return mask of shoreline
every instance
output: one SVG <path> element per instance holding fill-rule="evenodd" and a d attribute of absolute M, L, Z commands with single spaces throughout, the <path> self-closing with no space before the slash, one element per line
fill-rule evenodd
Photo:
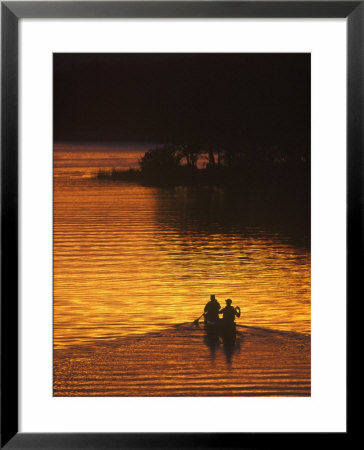
<path fill-rule="evenodd" d="M 145 171 L 138 168 L 130 168 L 126 169 L 116 168 L 108 168 L 100 169 L 94 173 L 93 178 L 100 181 L 122 181 L 137 182 L 143 185 L 160 187 L 214 185 L 215 186 L 245 188 L 254 189 L 266 187 L 270 189 L 274 188 L 279 191 L 285 191 L 288 186 L 294 186 L 300 195 L 309 195 L 309 190 L 307 187 L 310 177 L 305 164 L 291 164 L 263 163 L 259 166 L 255 165 L 247 165 L 243 167 L 229 167 L 225 166 L 209 168 L 202 168 L 183 166 L 179 166 L 176 170 L 169 173 L 166 168 L 160 168 L 154 171 Z"/>

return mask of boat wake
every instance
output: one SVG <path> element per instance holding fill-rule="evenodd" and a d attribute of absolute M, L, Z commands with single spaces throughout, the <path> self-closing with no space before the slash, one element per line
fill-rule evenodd
<path fill-rule="evenodd" d="M 243 326 L 237 326 L 236 340 L 233 345 L 227 346 L 222 339 L 213 339 L 205 333 L 203 325 L 195 326 L 190 323 L 182 323 L 160 331 L 138 336 L 123 337 L 109 340 L 101 340 L 54 351 L 54 396 L 309 396 L 311 389 L 310 336 L 298 333 Z"/>

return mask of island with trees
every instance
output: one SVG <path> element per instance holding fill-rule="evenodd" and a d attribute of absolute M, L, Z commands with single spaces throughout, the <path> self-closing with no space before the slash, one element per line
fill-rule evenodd
<path fill-rule="evenodd" d="M 196 142 L 182 142 L 184 143 L 158 145 L 147 151 L 139 161 L 139 168 L 126 170 L 114 169 L 110 171 L 100 170 L 96 175 L 99 180 L 110 180 L 131 181 L 151 186 L 191 186 L 202 185 L 233 186 L 242 188 L 269 189 L 293 189 L 300 191 L 309 187 L 310 169 L 310 154 L 308 146 L 295 142 L 288 142 L 275 145 L 253 145 L 249 147 L 236 144 L 223 144 Z"/>

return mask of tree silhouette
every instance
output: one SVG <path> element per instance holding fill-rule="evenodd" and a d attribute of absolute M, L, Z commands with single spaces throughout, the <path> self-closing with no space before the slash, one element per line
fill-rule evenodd
<path fill-rule="evenodd" d="M 139 161 L 140 168 L 143 175 L 147 180 L 157 182 L 169 182 L 179 174 L 181 166 L 181 160 L 183 156 L 176 145 L 164 145 L 162 146 L 148 150 Z"/>
<path fill-rule="evenodd" d="M 186 165 L 190 168 L 195 168 L 197 167 L 197 163 L 199 156 L 202 152 L 201 146 L 197 143 L 193 142 L 184 142 L 186 143 L 179 144 L 178 149 L 182 159 L 184 158 L 186 162 Z"/>

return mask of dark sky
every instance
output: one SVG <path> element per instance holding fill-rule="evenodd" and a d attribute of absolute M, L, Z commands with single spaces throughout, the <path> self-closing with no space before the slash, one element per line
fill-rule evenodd
<path fill-rule="evenodd" d="M 121 141 L 178 142 L 187 140 L 253 143 L 257 145 L 292 143 L 309 147 L 310 133 L 310 54 L 198 54 L 54 54 L 54 141 Z"/>

